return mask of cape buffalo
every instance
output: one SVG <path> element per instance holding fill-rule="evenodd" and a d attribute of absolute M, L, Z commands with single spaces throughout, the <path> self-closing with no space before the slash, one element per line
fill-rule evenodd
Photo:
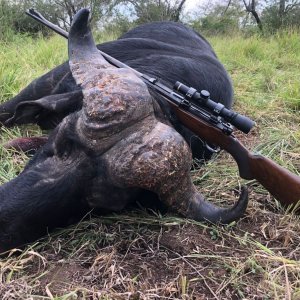
<path fill-rule="evenodd" d="M 36 80 L 12 99 L 1 105 L 0 121 L 7 125 L 35 122 L 43 128 L 54 128 L 47 142 L 39 149 L 20 175 L 0 187 L 0 252 L 34 240 L 46 233 L 48 229 L 68 224 L 73 217 L 92 208 L 108 211 L 118 211 L 142 196 L 144 191 L 151 191 L 158 195 L 161 201 L 173 210 L 189 218 L 214 222 L 228 223 L 241 217 L 246 209 L 248 199 L 246 189 L 242 190 L 240 198 L 232 208 L 219 208 L 205 201 L 191 181 L 190 172 L 192 157 L 189 144 L 196 157 L 203 157 L 203 143 L 177 121 L 165 102 L 146 86 L 130 69 L 113 67 L 104 59 L 95 46 L 88 24 L 89 11 L 83 8 L 75 16 L 69 34 L 69 61 Z M 211 91 L 212 98 L 230 107 L 232 102 L 232 87 L 227 74 L 208 42 L 200 35 L 180 24 L 169 22 L 160 22 L 140 26 L 130 31 L 118 40 L 97 46 L 102 50 L 142 72 L 157 77 L 168 86 L 179 80 L 200 90 L 204 88 Z"/>

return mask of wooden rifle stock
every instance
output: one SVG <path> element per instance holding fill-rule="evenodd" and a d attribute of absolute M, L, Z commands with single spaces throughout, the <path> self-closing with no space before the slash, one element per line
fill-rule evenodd
<path fill-rule="evenodd" d="M 278 165 L 271 160 L 263 156 L 250 153 L 234 136 L 224 134 L 220 129 L 215 127 L 207 122 L 196 117 L 192 114 L 175 106 L 173 108 L 178 118 L 181 122 L 183 124 L 201 138 L 207 142 L 218 146 L 222 149 L 230 153 L 238 165 L 239 171 L 241 177 L 248 180 L 255 179 L 267 189 L 281 204 L 285 205 L 296 204 L 300 199 L 300 177 L 292 173 L 286 169 Z"/>

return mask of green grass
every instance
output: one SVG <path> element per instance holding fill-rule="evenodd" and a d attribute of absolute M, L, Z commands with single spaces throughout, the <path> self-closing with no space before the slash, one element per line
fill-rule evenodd
<path fill-rule="evenodd" d="M 8 43 L 1 43 L 0 50 L 0 101 L 4 101 L 16 94 L 20 89 L 24 87 L 34 79 L 41 75 L 51 68 L 65 61 L 67 57 L 66 41 L 62 38 L 56 37 L 50 40 L 40 39 L 33 39 L 29 37 L 19 36 L 12 42 Z"/>
<path fill-rule="evenodd" d="M 58 37 L 53 38 L 52 40 L 36 39 L 20 35 L 10 37 L 9 42 L 1 42 L 0 47 L 0 102 L 3 102 L 15 95 L 23 88 L 27 86 L 30 82 L 44 73 L 48 70 L 61 63 L 67 58 L 66 41 Z M 0 183 L 3 183 L 15 177 L 22 169 L 28 159 L 24 154 L 17 158 L 12 151 L 1 148 Z M 14 137 L 40 135 L 41 131 L 36 127 L 31 126 L 27 127 L 18 127 L 9 130 L 5 128 L 0 128 L 1 138 L 0 143 L 3 144 Z"/>
<path fill-rule="evenodd" d="M 192 172 L 194 182 L 208 200 L 221 204 L 232 204 L 235 200 L 234 190 L 240 185 L 247 183 L 250 190 L 250 201 L 246 217 L 242 220 L 225 227 L 208 225 L 173 217 L 147 213 L 142 211 L 89 219 L 61 231 L 57 231 L 16 255 L 0 259 L 0 299 L 160 299 L 228 299 L 300 299 L 300 227 L 299 216 L 287 212 L 269 194 L 266 190 L 253 181 L 247 182 L 239 178 L 236 165 L 230 157 L 223 153 L 216 159 L 209 162 L 201 170 Z M 269 37 L 254 36 L 246 38 L 238 35 L 234 37 L 215 37 L 209 38 L 218 56 L 228 70 L 233 81 L 235 92 L 234 109 L 254 119 L 258 125 L 248 136 L 239 134 L 239 137 L 248 148 L 269 157 L 295 173 L 300 174 L 300 41 L 298 32 L 283 32 Z M 63 38 L 55 37 L 47 40 L 16 36 L 10 43 L 0 44 L 0 101 L 6 101 L 34 79 L 65 60 L 67 56 L 66 42 Z M 0 183 L 10 180 L 21 171 L 28 157 L 0 148 Z M 39 128 L 27 127 L 1 128 L 1 143 L 17 136 L 40 134 Z M 98 40 L 108 40 L 110 36 L 98 34 Z"/>

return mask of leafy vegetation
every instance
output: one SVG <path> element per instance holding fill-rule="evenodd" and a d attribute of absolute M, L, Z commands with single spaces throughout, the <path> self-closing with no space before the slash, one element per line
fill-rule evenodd
<path fill-rule="evenodd" d="M 52 34 L 48 29 L 34 21 L 25 14 L 26 10 L 33 8 L 41 12 L 50 21 L 68 30 L 75 14 L 82 7 L 90 8 L 91 14 L 91 26 L 98 30 L 113 28 L 123 33 L 134 26 L 148 22 L 168 20 L 169 21 L 180 21 L 188 24 L 195 29 L 207 34 L 222 34 L 231 35 L 237 32 L 245 32 L 249 35 L 258 31 L 265 34 L 272 34 L 281 29 L 300 28 L 300 0 L 228 0 L 224 1 L 214 0 L 205 0 L 199 1 L 191 6 L 191 0 L 106 0 L 99 1 L 90 0 L 0 0 L 0 40 L 6 40 L 11 37 L 11 33 L 25 33 L 34 36 L 41 34 L 45 36 Z"/>
<path fill-rule="evenodd" d="M 208 199 L 221 205 L 231 205 L 236 199 L 235 193 L 239 185 L 247 184 L 250 191 L 250 201 L 246 216 L 238 222 L 224 227 L 200 223 L 152 211 L 137 210 L 99 218 L 90 216 L 81 222 L 61 231 L 57 231 L 23 250 L 13 250 L 8 257 L 0 258 L 0 299 L 54 299 L 58 300 L 85 299 L 264 299 L 300 299 L 300 219 L 292 211 L 288 212 L 260 186 L 254 181 L 247 182 L 239 178 L 235 163 L 225 152 L 199 170 L 192 171 L 195 184 Z M 239 138 L 251 149 L 267 156 L 296 173 L 300 175 L 300 93 L 299 89 L 300 67 L 300 42 L 297 31 L 285 31 L 269 37 L 253 36 L 246 38 L 240 35 L 229 37 L 214 37 L 209 39 L 231 75 L 235 89 L 235 104 L 234 109 L 251 117 L 258 123 L 255 129 L 247 136 L 238 134 Z M 17 34 L 8 42 L 0 44 L 0 102 L 9 99 L 32 80 L 66 59 L 66 41 L 59 37 L 32 39 Z M 1 148 L 0 178 L 2 184 L 19 174 L 28 159 L 25 155 Z M 37 127 L 1 128 L 1 144 L 15 136 L 41 134 Z M 110 37 L 102 33 L 97 36 L 106 41 Z"/>

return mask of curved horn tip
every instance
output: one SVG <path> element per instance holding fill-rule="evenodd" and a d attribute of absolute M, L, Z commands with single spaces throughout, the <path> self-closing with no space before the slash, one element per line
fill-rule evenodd
<path fill-rule="evenodd" d="M 229 208 L 221 208 L 214 205 L 204 200 L 200 194 L 197 195 L 197 200 L 199 201 L 197 204 L 195 203 L 189 207 L 188 212 L 188 216 L 198 221 L 205 221 L 216 224 L 216 223 L 223 224 L 228 224 L 241 218 L 244 214 L 246 210 L 248 203 L 248 191 L 246 186 L 242 186 L 240 196 L 238 200 L 233 207 Z"/>
<path fill-rule="evenodd" d="M 72 21 L 71 27 L 70 30 L 70 34 L 72 34 L 71 31 L 81 31 L 88 27 L 90 11 L 88 9 L 84 8 L 82 9 L 80 9 L 75 15 Z"/>
<path fill-rule="evenodd" d="M 69 60 L 84 59 L 87 61 L 92 61 L 91 54 L 96 54 L 98 57 L 99 53 L 95 44 L 89 24 L 89 15 L 90 13 L 88 9 L 85 8 L 78 11 L 75 15 L 69 32 L 68 44 Z"/>
<path fill-rule="evenodd" d="M 248 191 L 247 187 L 243 185 L 241 188 L 240 196 L 237 202 L 233 207 L 232 210 L 236 209 L 237 213 L 240 212 L 241 216 L 240 217 L 244 214 L 247 208 L 248 204 Z"/>

